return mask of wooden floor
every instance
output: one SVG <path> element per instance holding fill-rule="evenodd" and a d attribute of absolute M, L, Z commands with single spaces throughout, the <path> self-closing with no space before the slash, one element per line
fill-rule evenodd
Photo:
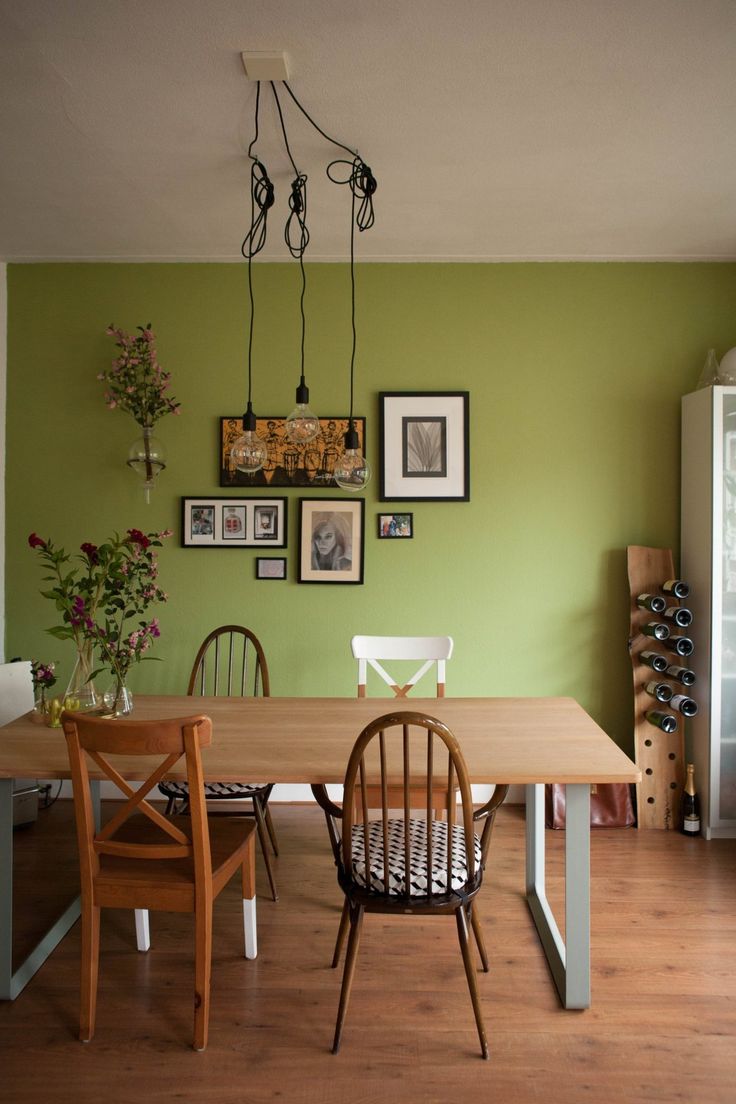
<path fill-rule="evenodd" d="M 153 948 L 147 956 L 136 953 L 131 914 L 104 912 L 96 1039 L 89 1046 L 77 1042 L 79 930 L 75 927 L 17 1000 L 0 1004 L 0 1099 L 8 1104 L 67 1099 L 107 1104 L 145 1099 L 242 1104 L 281 1101 L 291 1104 L 429 1104 L 464 1099 L 522 1104 L 636 1104 L 650 1101 L 731 1104 L 736 1100 L 736 841 L 705 841 L 662 832 L 609 831 L 592 834 L 592 1008 L 582 1013 L 561 1010 L 523 896 L 523 817 L 519 808 L 504 809 L 499 819 L 481 904 L 493 972 L 478 976 L 492 1056 L 488 1063 L 481 1059 L 452 918 L 367 917 L 341 1054 L 330 1053 L 340 976 L 328 967 L 341 904 L 321 813 L 313 807 L 280 807 L 273 809 L 283 853 L 278 861 L 279 903 L 270 902 L 263 867 L 259 865 L 259 958 L 253 963 L 242 958 L 241 913 L 236 879 L 216 903 L 210 1044 L 202 1055 L 191 1051 L 193 968 L 192 918 L 160 914 L 151 917 Z M 75 860 L 69 804 L 59 801 L 33 829 L 17 832 L 17 925 L 31 938 L 74 883 Z M 562 833 L 548 833 L 550 899 L 559 908 Z"/>

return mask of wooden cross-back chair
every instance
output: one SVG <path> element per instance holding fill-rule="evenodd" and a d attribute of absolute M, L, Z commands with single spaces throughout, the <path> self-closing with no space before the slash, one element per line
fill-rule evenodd
<path fill-rule="evenodd" d="M 469 941 L 469 929 L 474 932 L 484 971 L 488 972 L 488 961 L 475 900 L 485 869 L 496 810 L 507 796 L 508 786 L 497 786 L 490 801 L 474 812 L 466 766 L 457 740 L 443 723 L 422 713 L 400 712 L 383 715 L 364 728 L 353 747 L 345 775 L 342 809 L 328 798 L 325 786 L 312 786 L 315 797 L 324 810 L 338 874 L 345 899 L 332 965 L 337 966 L 348 927 L 349 937 L 332 1052 L 338 1053 L 351 990 L 364 912 L 407 914 L 455 914 L 460 946 L 483 1057 L 489 1057 Z M 437 785 L 444 785 L 448 820 L 434 820 L 432 815 Z M 412 792 L 424 787 L 426 819 L 412 816 Z M 369 787 L 378 788 L 381 799 L 379 817 L 369 821 Z M 400 786 L 404 800 L 400 815 L 391 814 L 390 789 Z M 362 812 L 362 824 L 355 817 L 356 797 Z M 480 838 L 475 833 L 475 825 L 483 824 Z"/>
<path fill-rule="evenodd" d="M 435 697 L 445 697 L 446 677 L 446 661 L 451 658 L 454 645 L 453 638 L 448 636 L 377 636 L 355 635 L 351 641 L 352 654 L 358 661 L 357 697 L 366 697 L 368 669 L 372 668 L 392 691 L 395 697 L 405 698 L 432 668 L 435 673 Z M 421 664 L 408 679 L 399 683 L 384 667 L 381 661 L 417 661 Z M 435 815 L 440 818 L 445 805 L 443 790 L 435 794 Z M 375 808 L 380 801 L 375 789 L 368 788 L 368 808 Z M 401 804 L 401 792 L 391 790 L 388 797 L 395 803 Z M 418 793 L 418 798 L 420 805 L 423 800 L 423 793 Z"/>
<path fill-rule="evenodd" d="M 213 696 L 270 696 L 270 679 L 265 655 L 259 640 L 251 630 L 239 625 L 223 625 L 210 632 L 199 647 L 192 669 L 187 690 L 188 695 Z M 213 782 L 204 784 L 207 801 L 251 801 L 252 807 L 244 810 L 244 815 L 255 816 L 260 843 L 273 900 L 278 899 L 275 875 L 270 857 L 268 843 L 269 837 L 274 854 L 278 856 L 278 844 L 268 804 L 273 785 L 269 783 Z M 168 800 L 166 810 L 167 816 L 176 811 L 183 814 L 188 808 L 187 784 L 180 782 L 165 782 L 158 787 Z M 228 815 L 240 811 L 233 808 L 228 810 Z"/>
<path fill-rule="evenodd" d="M 154 722 L 98 718 L 66 712 L 62 716 L 71 767 L 80 864 L 82 939 L 80 1039 L 88 1042 L 94 1036 L 99 955 L 100 909 L 106 907 L 142 910 L 156 910 L 194 913 L 195 921 L 194 1049 L 201 1050 L 206 1047 L 209 1015 L 213 901 L 237 871 L 241 869 L 246 958 L 256 958 L 254 824 L 240 820 L 208 822 L 200 750 L 212 743 L 211 719 L 203 715 Z M 185 760 L 189 789 L 189 817 L 167 818 L 146 800 L 149 793 L 183 756 Z M 89 782 L 89 762 L 121 791 L 125 799 L 101 830 L 96 831 Z M 124 756 L 127 767 L 132 760 L 156 758 L 158 764 L 136 791 L 131 787 L 110 757 Z"/>
<path fill-rule="evenodd" d="M 434 666 L 436 678 L 436 697 L 445 697 L 445 665 L 453 650 L 453 639 L 448 636 L 375 636 L 355 635 L 351 641 L 352 654 L 358 661 L 358 697 L 365 697 L 369 667 L 374 670 L 397 697 L 405 697 Z M 422 665 L 401 685 L 382 665 L 382 661 L 415 661 Z"/>

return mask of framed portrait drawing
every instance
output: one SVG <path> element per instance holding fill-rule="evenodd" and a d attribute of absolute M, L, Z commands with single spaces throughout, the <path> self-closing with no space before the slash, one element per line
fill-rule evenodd
<path fill-rule="evenodd" d="M 421 500 L 469 500 L 469 392 L 383 392 L 379 394 L 380 408 L 380 501 Z"/>
<path fill-rule="evenodd" d="M 378 514 L 378 539 L 411 539 L 413 535 L 413 513 L 403 513 L 401 514 Z"/>
<path fill-rule="evenodd" d="M 343 438 L 348 426 L 348 418 L 343 416 L 323 417 L 319 418 L 320 434 L 311 443 L 298 445 L 290 443 L 285 436 L 285 415 L 257 417 L 257 433 L 267 445 L 268 455 L 264 468 L 255 473 L 246 473 L 236 470 L 230 458 L 231 446 L 242 433 L 242 416 L 229 416 L 220 418 L 220 487 L 272 487 L 276 488 L 295 487 L 322 489 L 335 488 L 334 467 L 344 448 Z M 354 421 L 361 449 L 365 456 L 365 417 L 355 417 Z"/>
<path fill-rule="evenodd" d="M 182 497 L 181 543 L 183 547 L 285 547 L 287 532 L 287 498 L 240 498 L 210 497 L 192 498 Z"/>
<path fill-rule="evenodd" d="M 299 563 L 298 582 L 303 583 L 343 583 L 362 584 L 364 565 L 364 523 L 365 503 L 363 499 L 320 499 L 310 498 L 299 500 Z"/>
<path fill-rule="evenodd" d="M 286 557 L 256 557 L 256 578 L 270 580 L 283 580 L 287 578 L 287 561 Z"/>

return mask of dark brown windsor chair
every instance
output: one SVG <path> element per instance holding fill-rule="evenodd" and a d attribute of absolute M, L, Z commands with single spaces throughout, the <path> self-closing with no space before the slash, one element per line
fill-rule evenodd
<path fill-rule="evenodd" d="M 207 1044 L 210 995 L 213 901 L 237 871 L 241 869 L 246 958 L 256 958 L 256 937 L 254 824 L 235 819 L 210 823 L 206 811 L 200 750 L 212 743 L 211 719 L 202 715 L 153 722 L 98 718 L 66 712 L 62 716 L 71 767 L 81 875 L 81 983 L 80 1040 L 90 1042 L 95 1030 L 101 907 L 188 912 L 195 915 L 194 1049 L 203 1050 Z M 186 763 L 190 812 L 188 817 L 167 818 L 145 799 L 149 792 L 183 755 Z M 96 832 L 91 798 L 88 760 L 122 791 L 125 801 L 116 803 L 116 812 L 102 828 Z M 122 775 L 118 758 L 155 760 L 155 769 L 135 791 Z"/>
<path fill-rule="evenodd" d="M 443 723 L 422 713 L 396 712 L 379 717 L 364 728 L 353 747 L 345 777 L 342 809 L 329 799 L 324 786 L 312 786 L 315 798 L 324 810 L 338 874 L 345 901 L 332 964 L 336 968 L 348 925 L 349 937 L 332 1053 L 338 1053 L 351 990 L 364 913 L 429 914 L 454 914 L 483 1057 L 489 1056 L 469 942 L 469 928 L 474 931 L 484 972 L 489 966 L 475 901 L 482 882 L 496 811 L 508 794 L 508 785 L 497 786 L 490 800 L 474 812 L 467 769 L 457 740 Z M 433 819 L 437 789 L 445 786 L 447 820 Z M 380 819 L 369 820 L 369 791 L 381 793 Z M 412 802 L 419 791 L 425 794 L 422 818 L 412 816 Z M 400 815 L 388 815 L 397 789 L 401 794 Z M 356 823 L 356 803 L 362 813 L 362 823 Z M 480 838 L 475 834 L 474 825 L 483 823 Z"/>
<path fill-rule="evenodd" d="M 263 648 L 254 633 L 245 627 L 236 625 L 223 625 L 210 632 L 199 648 L 192 670 L 187 691 L 188 695 L 215 696 L 270 696 L 270 684 L 268 668 Z M 278 856 L 278 845 L 268 803 L 274 785 L 270 783 L 211 782 L 205 784 L 206 801 L 249 800 L 253 808 L 244 810 L 244 815 L 251 815 L 255 817 L 262 852 L 273 900 L 279 900 L 268 844 L 269 837 L 275 855 Z M 168 799 L 166 814 L 186 812 L 188 807 L 188 789 L 186 783 L 166 781 L 160 784 L 159 789 Z M 237 809 L 229 809 L 231 816 Z"/>

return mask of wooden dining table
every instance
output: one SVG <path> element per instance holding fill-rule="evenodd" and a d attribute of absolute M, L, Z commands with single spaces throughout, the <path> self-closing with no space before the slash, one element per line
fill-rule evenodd
<path fill-rule="evenodd" d="M 362 727 L 377 717 L 410 708 L 442 720 L 458 738 L 472 783 L 523 784 L 526 797 L 526 895 L 561 1001 L 565 1008 L 580 1009 L 590 1006 L 590 784 L 639 781 L 640 770 L 573 699 L 564 697 L 514 698 L 492 697 L 412 699 L 402 704 L 394 698 L 245 698 L 168 696 L 136 696 L 134 719 L 149 720 L 205 714 L 213 720 L 213 745 L 202 752 L 205 781 L 263 781 L 322 785 L 342 783 L 350 750 Z M 34 724 L 28 714 L 0 728 L 0 999 L 14 999 L 79 916 L 79 900 L 72 903 L 22 964 L 13 971 L 12 900 L 13 868 L 12 789 L 14 778 L 69 779 L 70 773 L 63 731 Z M 565 940 L 547 900 L 545 885 L 544 783 L 567 784 L 567 826 L 565 842 Z M 115 764 L 122 775 L 132 782 L 143 777 L 139 764 L 119 759 Z M 99 779 L 92 770 L 93 796 L 99 809 Z M 183 769 L 174 769 L 167 778 L 185 778 Z"/>

